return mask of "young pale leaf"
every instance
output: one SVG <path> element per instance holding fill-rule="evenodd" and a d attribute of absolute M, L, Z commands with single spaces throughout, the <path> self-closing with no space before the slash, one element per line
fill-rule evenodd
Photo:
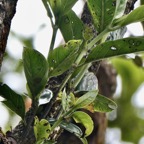
<path fill-rule="evenodd" d="M 89 9 L 93 19 L 95 27 L 96 27 L 96 29 L 99 33 L 103 31 L 110 23 L 112 20 L 114 15 L 115 9 L 116 0 L 89 0 L 87 1 Z"/>
<path fill-rule="evenodd" d="M 112 41 L 108 41 L 97 46 L 92 50 L 88 56 L 88 57 L 85 62 L 86 63 L 93 62 L 91 61 L 96 61 L 101 59 L 110 58 L 108 57 L 118 56 L 131 53 L 142 51 L 144 51 L 144 46 L 143 48 L 144 42 L 144 37 L 128 37 L 130 38 L 117 39 L 119 40 Z"/>
<path fill-rule="evenodd" d="M 71 109 L 77 110 L 75 109 L 83 108 L 90 104 L 91 103 L 95 100 L 98 93 L 98 91 L 96 90 L 92 90 L 94 91 L 90 91 L 85 94 L 78 99 L 75 104 L 73 108 Z"/>
<path fill-rule="evenodd" d="M 113 25 L 121 27 L 125 26 L 129 24 L 137 22 L 144 21 L 144 5 L 143 5 L 141 6 L 140 6 L 127 15 L 124 16 L 118 19 L 114 20 Z"/>
<path fill-rule="evenodd" d="M 60 125 L 60 127 L 61 127 L 66 130 L 70 132 L 71 133 L 75 134 L 77 137 L 81 138 L 83 135 L 83 133 L 81 129 L 76 125 L 75 124 L 62 121 Z"/>
<path fill-rule="evenodd" d="M 80 40 L 72 40 L 66 43 L 66 44 L 61 46 L 57 48 L 52 51 L 50 51 L 48 58 L 49 67 L 50 67 L 49 75 L 50 77 L 55 76 L 57 76 L 61 74 L 70 68 L 75 60 L 75 59 L 77 56 L 77 52 L 80 46 L 82 41 Z"/>
<path fill-rule="evenodd" d="M 62 107 L 65 112 L 67 109 L 67 97 L 65 89 L 64 89 L 62 93 Z"/>
<path fill-rule="evenodd" d="M 123 16 L 126 6 L 127 0 L 117 0 L 116 3 L 116 7 L 114 17 L 113 19 L 116 19 L 121 17 L 122 16 Z"/>
<path fill-rule="evenodd" d="M 27 81 L 28 86 L 31 93 L 32 97 L 36 97 L 43 89 L 44 88 L 48 78 L 48 64 L 45 58 L 42 54 L 35 50 L 30 48 L 24 48 L 23 55 L 23 62 L 25 74 Z"/>
<path fill-rule="evenodd" d="M 10 87 L 5 84 L 0 84 L 0 96 L 1 96 L 6 100 L 2 102 L 9 108 L 23 119 L 24 119 L 25 111 L 25 106 L 24 101 L 21 95 L 20 95 L 13 91 Z"/>
<path fill-rule="evenodd" d="M 106 97 L 99 94 L 98 94 L 94 102 L 94 111 L 99 112 L 109 112 L 117 108 L 117 104 L 112 100 Z"/>
<path fill-rule="evenodd" d="M 86 128 L 85 133 L 85 137 L 89 136 L 92 132 L 94 127 L 94 125 L 93 121 L 90 116 L 86 113 L 81 111 L 77 111 L 73 113 L 72 116 L 76 123 L 80 123 Z"/>
<path fill-rule="evenodd" d="M 88 144 L 88 142 L 86 138 L 84 137 L 85 138 L 81 138 L 81 140 L 83 143 L 84 144 Z"/>
<path fill-rule="evenodd" d="M 77 16 L 74 12 L 75 11 L 70 10 L 68 13 L 62 16 L 60 21 L 59 24 L 60 31 L 61 31 L 64 38 L 66 42 L 73 39 L 82 39 L 83 24 L 82 22 Z"/>
<path fill-rule="evenodd" d="M 37 144 L 41 144 L 45 139 L 47 139 L 50 134 L 51 127 L 49 123 L 46 119 L 41 119 L 41 121 L 39 121 L 38 117 L 35 117 L 34 128 L 34 133 L 36 138 Z"/>

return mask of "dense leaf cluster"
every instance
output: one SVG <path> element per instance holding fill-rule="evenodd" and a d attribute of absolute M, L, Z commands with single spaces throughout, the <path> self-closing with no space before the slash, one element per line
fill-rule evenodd
<path fill-rule="evenodd" d="M 124 15 L 127 0 L 88 0 L 87 3 L 93 22 L 95 28 L 98 34 L 96 37 L 93 37 L 93 30 L 80 19 L 72 9 L 72 8 L 78 0 L 42 0 L 43 3 L 47 12 L 48 17 L 50 18 L 53 30 L 53 34 L 50 48 L 49 50 L 47 59 L 39 52 L 32 47 L 23 48 L 23 62 L 24 70 L 27 81 L 28 96 L 32 99 L 32 104 L 33 114 L 32 121 L 28 122 L 26 120 L 26 125 L 32 125 L 34 119 L 34 133 L 36 138 L 37 144 L 42 143 L 45 141 L 49 141 L 49 135 L 53 132 L 55 128 L 59 126 L 68 131 L 75 134 L 84 144 L 88 144 L 86 138 L 93 130 L 93 121 L 89 115 L 80 109 L 88 109 L 88 105 L 92 107 L 91 111 L 106 112 L 114 110 L 117 106 L 115 102 L 99 94 L 96 83 L 88 84 L 87 87 L 93 86 L 92 88 L 88 89 L 79 90 L 79 97 L 76 96 L 78 85 L 81 86 L 81 81 L 86 73 L 92 62 L 102 60 L 110 57 L 122 55 L 135 52 L 143 51 L 144 37 L 131 37 L 107 41 L 110 32 L 120 29 L 125 26 L 132 23 L 144 20 L 144 7 L 143 5 L 132 11 L 130 14 Z M 51 96 L 53 98 L 44 103 L 45 104 L 50 105 L 53 100 L 59 100 L 62 107 L 59 113 L 59 116 L 52 121 L 43 116 L 40 120 L 36 115 L 39 105 L 43 104 L 38 102 L 43 97 L 42 93 L 46 86 L 48 79 L 61 75 L 67 71 L 67 74 L 62 82 L 59 86 L 59 90 L 56 94 Z M 7 105 L 10 109 L 20 116 L 25 123 L 25 110 L 23 98 L 12 90 L 5 84 L 0 84 L 0 95 L 6 100 L 2 102 Z M 61 32 L 66 43 L 54 49 L 55 38 L 58 28 Z M 79 127 L 68 120 L 71 118 L 77 123 L 81 123 L 85 128 L 84 134 Z M 86 86 L 86 84 L 82 83 Z"/>

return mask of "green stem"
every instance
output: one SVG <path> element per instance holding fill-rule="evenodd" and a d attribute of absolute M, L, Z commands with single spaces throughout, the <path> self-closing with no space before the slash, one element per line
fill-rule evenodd
<path fill-rule="evenodd" d="M 91 49 L 99 40 L 103 39 L 103 38 L 109 31 L 109 29 L 107 28 L 102 32 L 95 38 L 89 43 L 87 45 L 87 49 Z"/>
<path fill-rule="evenodd" d="M 52 40 L 51 41 L 50 50 L 53 50 L 55 42 L 57 32 L 58 28 L 57 25 L 54 25 L 53 28 Z"/>
<path fill-rule="evenodd" d="M 48 18 L 49 16 L 52 21 L 52 17 L 53 17 L 49 6 L 47 2 L 47 0 L 42 0 L 43 3 L 47 12 Z"/>
<path fill-rule="evenodd" d="M 70 89 L 76 88 L 74 87 L 78 87 L 77 86 L 81 80 L 88 69 L 91 65 L 91 63 L 87 64 L 83 66 L 78 74 L 74 80 L 70 87 L 72 88 Z"/>
<path fill-rule="evenodd" d="M 50 20 L 53 30 L 52 38 L 50 46 L 50 50 L 53 50 L 55 42 L 57 32 L 58 28 L 55 21 L 55 24 L 53 21 L 53 15 L 52 15 L 50 7 L 48 3 L 47 4 L 47 0 L 42 0 L 43 3 L 47 12 L 47 14 L 50 19 Z"/>
<path fill-rule="evenodd" d="M 70 70 L 72 71 L 68 74 L 63 82 L 60 87 L 59 92 L 62 90 L 70 78 L 72 74 L 73 70 Z"/>
<path fill-rule="evenodd" d="M 60 117 L 54 124 L 51 128 L 51 131 L 49 132 L 53 132 L 54 129 L 58 126 L 59 126 L 63 119 L 63 117 Z"/>

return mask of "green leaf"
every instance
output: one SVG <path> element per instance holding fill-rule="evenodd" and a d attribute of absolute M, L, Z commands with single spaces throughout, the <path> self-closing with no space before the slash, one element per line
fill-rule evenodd
<path fill-rule="evenodd" d="M 84 144 L 88 144 L 88 142 L 86 138 L 84 137 L 85 138 L 81 138 L 81 140 L 83 143 Z"/>
<path fill-rule="evenodd" d="M 113 41 L 108 41 L 97 46 L 92 50 L 88 56 L 88 57 L 85 62 L 86 63 L 87 63 L 103 59 L 115 56 L 118 56 L 131 53 L 142 51 L 144 51 L 144 46 L 143 48 L 144 42 L 144 37 L 129 37 L 131 38 L 126 38 L 120 39 Z"/>
<path fill-rule="evenodd" d="M 116 19 L 121 17 L 121 15 L 122 17 L 125 11 L 127 0 L 117 0 L 116 3 L 116 7 L 114 17 L 113 19 Z"/>
<path fill-rule="evenodd" d="M 0 96 L 1 96 L 6 100 L 2 102 L 9 108 L 23 119 L 24 119 L 25 113 L 25 106 L 24 101 L 21 95 L 20 95 L 13 91 L 10 87 L 5 84 L 0 84 Z"/>
<path fill-rule="evenodd" d="M 82 39 L 83 24 L 82 22 L 77 16 L 74 11 L 70 10 L 68 13 L 61 17 L 61 19 L 59 23 L 59 27 L 62 34 L 66 42 L 73 39 Z"/>
<path fill-rule="evenodd" d="M 99 94 L 98 94 L 94 102 L 94 111 L 99 112 L 109 112 L 117 108 L 117 104 L 112 100 L 106 97 Z"/>
<path fill-rule="evenodd" d="M 142 0 L 140 2 L 142 6 L 144 4 L 144 0 Z"/>
<path fill-rule="evenodd" d="M 137 22 L 144 21 L 144 5 L 140 6 L 127 15 L 120 17 L 122 18 L 116 19 L 113 23 L 113 25 L 121 27 L 125 26 L 129 24 Z"/>
<path fill-rule="evenodd" d="M 80 46 L 82 41 L 80 40 L 72 40 L 70 41 L 64 45 L 59 46 L 61 47 L 56 48 L 52 51 L 50 51 L 48 58 L 49 67 L 50 67 L 49 75 L 50 77 L 55 76 L 57 76 L 61 74 L 70 68 L 75 60 L 78 54 L 77 52 L 78 52 Z"/>
<path fill-rule="evenodd" d="M 92 90 L 94 91 L 90 91 L 85 94 L 78 99 L 75 104 L 73 108 L 71 109 L 77 110 L 75 109 L 83 108 L 90 104 L 95 100 L 98 93 L 98 91 L 96 90 Z"/>
<path fill-rule="evenodd" d="M 89 0 L 87 1 L 89 9 L 93 19 L 95 27 L 96 27 L 96 29 L 99 33 L 103 31 L 111 22 L 113 18 L 115 10 L 115 6 L 116 0 Z"/>
<path fill-rule="evenodd" d="M 85 133 L 86 138 L 88 136 L 92 133 L 94 126 L 93 120 L 91 118 L 87 113 L 81 111 L 77 111 L 73 113 L 72 116 L 76 123 L 80 123 L 86 128 Z"/>
<path fill-rule="evenodd" d="M 49 3 L 56 18 L 60 16 L 61 14 L 62 8 L 62 4 L 61 0 L 48 0 Z"/>
<path fill-rule="evenodd" d="M 32 97 L 35 97 L 42 91 L 46 84 L 48 77 L 48 64 L 44 56 L 39 52 L 33 49 L 29 48 L 24 48 L 23 55 L 23 61 L 25 74 L 27 81 L 28 86 L 31 93 Z"/>
<path fill-rule="evenodd" d="M 60 125 L 60 127 L 61 127 L 66 130 L 70 132 L 71 133 L 75 134 L 77 137 L 81 138 L 83 135 L 83 133 L 81 129 L 76 125 L 75 124 L 62 121 Z"/>
<path fill-rule="evenodd" d="M 63 10 L 63 14 L 65 14 L 71 10 L 74 5 L 78 0 L 62 0 L 62 4 L 63 8 L 62 6 Z"/>
<path fill-rule="evenodd" d="M 39 121 L 38 117 L 35 117 L 34 128 L 34 133 L 36 138 L 37 144 L 41 144 L 45 139 L 47 139 L 50 134 L 51 127 L 49 123 L 46 119 L 41 119 L 41 121 Z"/>
<path fill-rule="evenodd" d="M 52 9 L 55 16 L 55 18 L 56 18 L 60 19 L 61 17 L 62 16 L 70 11 L 74 5 L 78 0 L 48 0 L 49 3 Z"/>

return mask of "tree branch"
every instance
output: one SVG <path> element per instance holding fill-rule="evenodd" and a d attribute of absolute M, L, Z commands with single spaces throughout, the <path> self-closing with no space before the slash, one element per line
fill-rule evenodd
<path fill-rule="evenodd" d="M 16 11 L 16 5 L 18 0 L 0 0 L 0 69 L 2 64 L 2 63 L 6 47 L 7 41 L 8 36 L 9 34 L 11 23 L 11 21 Z"/>

